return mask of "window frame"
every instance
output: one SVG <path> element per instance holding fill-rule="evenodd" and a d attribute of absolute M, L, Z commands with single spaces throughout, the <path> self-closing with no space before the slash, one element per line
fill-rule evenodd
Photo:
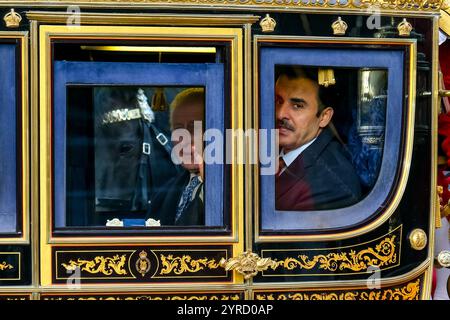
<path fill-rule="evenodd" d="M 29 146 L 28 124 L 29 120 L 29 106 L 28 102 L 29 96 L 28 90 L 29 86 L 28 81 L 28 35 L 29 33 L 25 31 L 13 32 L 0 31 L 0 44 L 8 44 L 16 46 L 15 55 L 16 62 L 10 65 L 13 70 L 7 71 L 14 74 L 15 80 L 15 90 L 16 94 L 14 98 L 16 111 L 16 124 L 14 132 L 6 134 L 14 134 L 16 137 L 16 155 L 13 160 L 16 161 L 16 189 L 15 193 L 16 201 L 16 232 L 10 232 L 0 233 L 0 244 L 30 244 L 30 195 Z"/>
<path fill-rule="evenodd" d="M 262 72 L 260 68 L 263 64 L 261 57 L 261 48 L 277 48 L 281 47 L 293 50 L 300 49 L 325 49 L 334 50 L 345 49 L 372 50 L 389 48 L 404 51 L 404 60 L 402 78 L 405 82 L 402 87 L 404 94 L 409 96 L 407 103 L 402 101 L 403 109 L 407 114 L 402 119 L 402 125 L 406 126 L 401 131 L 399 157 L 400 168 L 396 170 L 396 176 L 392 184 L 392 188 L 385 198 L 380 200 L 379 205 L 373 212 L 369 212 L 365 218 L 345 226 L 317 230 L 308 226 L 301 229 L 296 225 L 289 229 L 264 229 L 267 224 L 263 224 L 263 211 L 267 209 L 267 204 L 260 202 L 260 193 L 268 191 L 262 189 L 261 178 L 258 167 L 254 172 L 256 184 L 255 196 L 254 230 L 256 243 L 265 242 L 313 241 L 318 240 L 338 240 L 353 237 L 367 232 L 374 229 L 383 223 L 393 214 L 399 203 L 406 186 L 409 170 L 407 164 L 411 158 L 414 126 L 415 88 L 416 39 L 374 39 L 352 38 L 322 38 L 283 36 L 263 36 L 254 37 L 254 66 L 258 69 L 257 76 L 254 80 L 255 94 L 255 108 L 258 108 L 258 114 L 255 118 L 254 123 L 259 124 L 259 129 L 268 129 L 261 126 L 261 104 L 260 87 Z M 319 66 L 321 63 L 307 63 L 293 56 L 290 62 L 280 61 L 275 56 L 274 70 L 276 64 L 283 65 L 304 65 Z M 336 63 L 322 63 L 327 66 L 344 67 L 354 66 L 357 62 L 349 62 L 343 55 Z M 330 214 L 340 211 L 345 215 L 347 208 L 326 211 Z M 291 215 L 301 215 L 305 217 L 305 211 L 300 212 L 286 212 Z M 307 213 L 312 215 L 320 211 L 308 211 Z M 281 212 L 273 210 L 273 217 Z M 364 203 L 368 196 L 356 204 Z M 265 117 L 274 116 L 274 112 L 270 115 L 264 114 Z M 311 215 L 310 219 L 311 224 L 315 217 Z M 264 65 L 267 69 L 267 60 Z M 377 68 L 376 64 L 370 67 Z M 290 63 L 297 60 L 297 63 Z M 361 68 L 365 66 L 357 66 Z"/>

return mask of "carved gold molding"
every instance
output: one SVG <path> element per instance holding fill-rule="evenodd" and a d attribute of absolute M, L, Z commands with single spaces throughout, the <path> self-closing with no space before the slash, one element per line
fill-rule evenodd
<path fill-rule="evenodd" d="M 0 263 L 0 271 L 3 271 L 9 269 L 9 270 L 15 268 L 12 265 L 5 262 L 1 262 L 3 263 Z"/>
<path fill-rule="evenodd" d="M 97 256 L 92 260 L 87 260 L 79 259 L 76 261 L 70 260 L 68 264 L 62 263 L 61 265 L 68 271 L 73 271 L 78 268 L 82 271 L 85 271 L 89 273 L 94 274 L 100 273 L 104 275 L 111 275 L 114 273 L 118 275 L 124 275 L 128 274 L 124 267 L 127 260 L 126 255 L 118 256 L 120 255 L 116 255 L 112 257 Z"/>
<path fill-rule="evenodd" d="M 167 256 L 160 254 L 160 262 L 162 267 L 159 273 L 161 275 L 165 275 L 173 273 L 179 275 L 185 273 L 195 273 L 206 268 L 211 270 L 219 268 L 219 264 L 213 259 L 204 258 L 198 259 L 194 259 L 189 255 L 175 256 L 171 254 Z"/>
<path fill-rule="evenodd" d="M 408 283 L 400 287 L 371 290 L 353 290 L 337 292 L 323 291 L 325 292 L 307 292 L 265 293 L 256 293 L 255 296 L 256 300 L 419 300 L 420 294 L 420 279 Z"/>
<path fill-rule="evenodd" d="M 244 7 L 267 8 L 271 7 L 294 8 L 334 9 L 351 10 L 364 10 L 370 7 L 378 7 L 382 10 L 388 10 L 425 11 L 438 11 L 443 5 L 444 0 L 325 0 L 321 1 L 309 0 L 300 1 L 300 0 L 202 0 L 70 0 L 55 0 L 51 1 L 47 0 L 13 0 L 14 3 L 20 4 L 31 3 L 34 5 L 43 5 L 50 6 L 76 3 L 81 6 L 92 6 L 96 5 L 101 6 L 110 6 L 115 5 L 116 7 L 122 5 L 133 4 L 141 6 L 156 5 L 174 6 L 187 5 L 195 7 L 209 6 L 230 7 Z M 6 1 L 0 0 L 0 4 Z"/>

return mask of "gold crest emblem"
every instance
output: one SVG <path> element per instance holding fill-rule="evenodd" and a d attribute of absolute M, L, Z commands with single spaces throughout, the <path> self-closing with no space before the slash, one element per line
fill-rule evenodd
<path fill-rule="evenodd" d="M 342 17 L 338 17 L 338 19 L 332 23 L 331 27 L 332 27 L 334 36 L 335 35 L 345 35 L 346 31 L 348 27 L 347 23 L 340 18 Z"/>
<path fill-rule="evenodd" d="M 147 253 L 143 250 L 139 253 L 139 258 L 136 263 L 136 269 L 142 276 L 143 277 L 149 272 L 151 264 L 150 265 L 150 261 L 147 257 Z"/>
<path fill-rule="evenodd" d="M 8 28 L 15 28 L 19 27 L 22 18 L 20 14 L 14 11 L 14 9 L 11 9 L 11 11 L 7 13 L 4 17 L 4 20 Z"/>
<path fill-rule="evenodd" d="M 275 28 L 277 23 L 276 23 L 275 19 L 274 19 L 267 14 L 266 14 L 265 18 L 262 19 L 260 23 L 260 25 L 262 29 L 263 32 L 273 32 Z"/>
<path fill-rule="evenodd" d="M 404 36 L 405 37 L 410 36 L 411 32 L 413 28 L 411 24 L 405 18 L 398 24 L 397 28 L 400 36 Z"/>

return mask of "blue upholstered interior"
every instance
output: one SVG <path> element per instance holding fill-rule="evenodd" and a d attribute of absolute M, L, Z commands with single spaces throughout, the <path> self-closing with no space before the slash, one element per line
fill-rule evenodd
<path fill-rule="evenodd" d="M 16 110 L 17 106 L 16 93 L 17 95 L 15 62 L 16 58 L 15 54 L 16 46 L 8 44 L 0 44 L 0 124 L 1 129 L 0 134 L 0 233 L 12 233 L 17 231 L 17 201 L 16 203 L 17 192 L 16 188 L 17 184 L 17 165 L 16 161 L 17 157 L 16 148 L 17 139 L 16 135 L 17 117 Z"/>
<path fill-rule="evenodd" d="M 178 64 L 126 63 L 102 62 L 69 62 L 59 61 L 54 63 L 54 89 L 53 130 L 54 152 L 54 189 L 55 227 L 66 227 L 66 207 L 65 203 L 66 187 L 66 175 L 65 168 L 66 158 L 65 149 L 67 124 L 66 120 L 67 87 L 71 85 L 90 85 L 94 86 L 113 85 L 142 86 L 202 86 L 206 88 L 206 128 L 217 128 L 222 131 L 224 130 L 224 72 L 222 64 Z M 223 226 L 223 185 L 224 173 L 223 166 L 219 164 L 211 164 L 205 166 L 205 226 Z M 209 193 L 208 190 L 215 190 Z"/>
<path fill-rule="evenodd" d="M 388 70 L 388 79 L 386 120 L 384 135 L 383 154 L 362 144 L 355 132 L 356 128 L 350 128 L 348 135 L 349 147 L 353 154 L 353 160 L 358 166 L 360 179 L 369 186 L 373 186 L 370 192 L 364 199 L 350 207 L 332 210 L 312 211 L 275 211 L 275 187 L 273 175 L 260 175 L 260 196 L 260 201 L 262 230 L 300 230 L 331 229 L 347 227 L 360 223 L 376 212 L 388 195 L 392 187 L 398 169 L 397 160 L 400 154 L 402 122 L 403 116 L 405 111 L 403 107 L 403 77 L 404 67 L 403 63 L 404 55 L 402 51 L 384 50 L 377 50 L 298 48 L 276 48 L 262 47 L 260 54 L 260 111 L 260 129 L 273 129 L 275 116 L 274 110 L 275 65 L 321 66 L 355 68 L 380 68 Z M 377 175 L 379 162 L 381 160 L 381 166 Z"/>

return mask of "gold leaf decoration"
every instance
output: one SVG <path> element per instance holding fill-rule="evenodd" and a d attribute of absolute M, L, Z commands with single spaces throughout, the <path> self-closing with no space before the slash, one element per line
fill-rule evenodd
<path fill-rule="evenodd" d="M 69 271 L 73 271 L 79 267 L 81 271 L 85 271 L 89 273 L 94 274 L 100 273 L 104 275 L 111 275 L 114 273 L 118 275 L 125 275 L 128 273 L 124 268 L 126 261 L 126 255 L 118 256 L 120 255 L 116 255 L 112 257 L 97 256 L 92 260 L 87 260 L 79 259 L 76 261 L 70 260 L 68 264 L 63 263 L 61 264 L 65 269 Z"/>
<path fill-rule="evenodd" d="M 202 258 L 200 259 L 194 259 L 189 255 L 183 255 L 180 257 L 171 255 L 166 256 L 162 254 L 160 256 L 160 260 L 162 267 L 160 271 L 160 275 L 165 275 L 173 273 L 179 275 L 187 272 L 190 273 L 195 273 L 206 268 L 211 270 L 219 267 L 219 263 L 216 262 L 215 259 Z"/>
<path fill-rule="evenodd" d="M 0 263 L 0 271 L 9 270 L 15 268 L 12 265 L 5 262 L 1 262 L 3 263 Z"/>
<path fill-rule="evenodd" d="M 418 279 L 413 282 L 408 283 L 400 287 L 364 291 L 330 292 L 302 292 L 272 293 L 268 294 L 266 293 L 259 293 L 255 295 L 256 300 L 418 300 L 420 292 L 420 279 Z"/>
<path fill-rule="evenodd" d="M 326 254 L 316 255 L 311 258 L 306 255 L 299 255 L 295 258 L 289 257 L 279 261 L 275 260 L 276 264 L 270 268 L 275 270 L 279 267 L 289 270 L 300 269 L 310 270 L 316 267 L 319 269 L 333 272 L 338 270 L 342 271 L 347 270 L 355 271 L 356 272 L 366 270 L 371 266 L 376 266 L 380 268 L 392 265 L 397 262 L 397 257 L 395 241 L 396 237 L 397 236 L 393 235 L 384 239 L 373 248 L 369 247 L 359 251 L 351 250 L 348 252 L 333 252 Z"/>

